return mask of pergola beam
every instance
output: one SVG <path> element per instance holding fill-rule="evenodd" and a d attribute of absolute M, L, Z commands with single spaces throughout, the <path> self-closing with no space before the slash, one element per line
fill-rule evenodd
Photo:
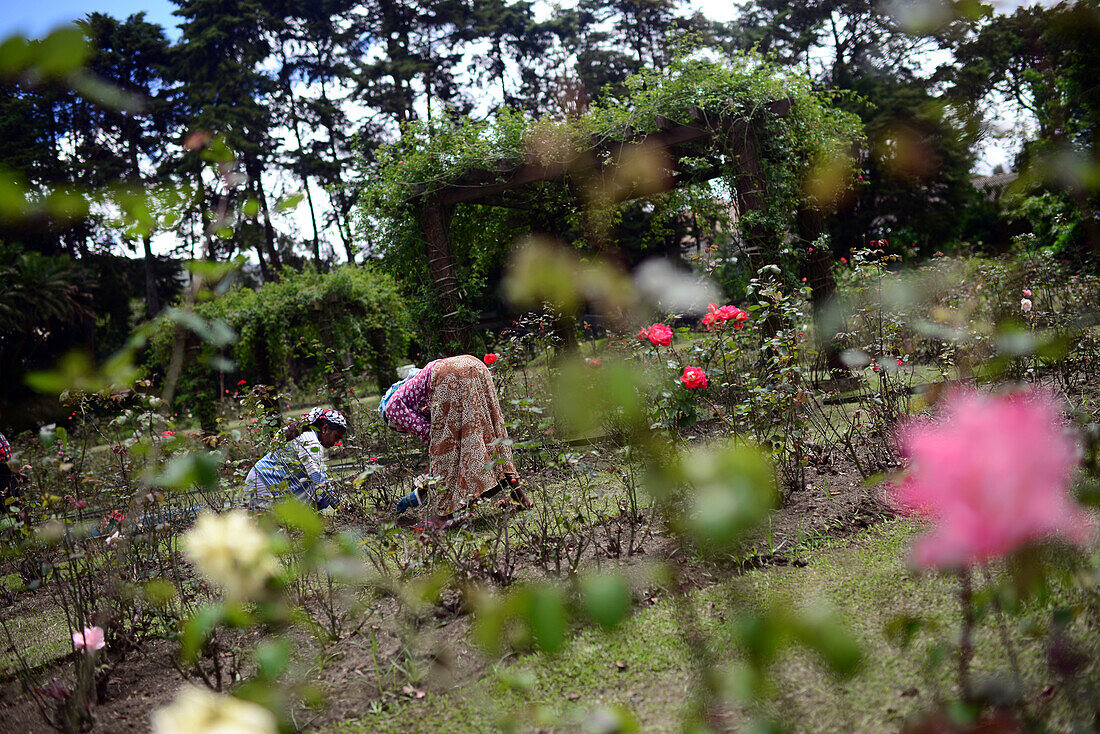
<path fill-rule="evenodd" d="M 560 181 L 570 175 L 583 175 L 602 165 L 605 157 L 618 158 L 629 148 L 640 146 L 655 146 L 667 151 L 680 146 L 710 139 L 717 134 L 729 134 L 738 128 L 747 128 L 747 120 L 739 117 L 720 118 L 712 122 L 694 108 L 689 116 L 693 119 L 690 124 L 676 124 L 661 115 L 657 117 L 657 132 L 638 137 L 634 136 L 631 129 L 625 131 L 624 139 L 615 141 L 609 145 L 594 145 L 590 155 L 580 154 L 570 160 L 545 163 L 533 161 L 507 169 L 476 169 L 445 185 L 436 195 L 442 204 L 475 203 L 482 199 L 489 199 L 510 190 L 545 181 Z M 783 118 L 788 114 L 791 104 L 790 99 L 781 99 L 766 105 L 767 112 Z"/>

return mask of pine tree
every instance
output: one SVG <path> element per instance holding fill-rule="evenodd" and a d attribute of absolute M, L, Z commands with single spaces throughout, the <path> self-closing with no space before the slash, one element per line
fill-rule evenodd
<path fill-rule="evenodd" d="M 136 189 L 143 189 L 154 184 L 161 176 L 156 172 L 167 158 L 168 136 L 175 122 L 165 83 L 169 64 L 169 42 L 162 27 L 146 21 L 142 12 L 121 21 L 101 13 L 91 13 L 80 23 L 93 48 L 88 69 L 132 97 L 134 108 L 121 110 L 102 107 L 88 107 L 98 132 L 94 154 L 88 157 L 89 177 L 101 186 L 117 181 Z M 160 311 L 160 297 L 157 291 L 154 256 L 151 248 L 152 228 L 141 234 L 144 256 L 146 313 L 150 318 Z"/>
<path fill-rule="evenodd" d="M 257 220 L 239 228 L 240 245 L 255 247 L 264 280 L 277 280 L 281 265 L 264 180 L 276 148 L 272 133 L 273 124 L 269 100 L 276 84 L 261 68 L 271 55 L 268 30 L 276 20 L 264 3 L 257 0 L 173 0 L 180 8 L 174 13 L 183 18 L 181 42 L 174 48 L 172 64 L 181 90 L 181 104 L 186 113 L 188 130 L 206 130 L 222 136 L 234 155 L 245 180 L 240 195 L 259 204 Z M 209 210 L 213 208 L 207 196 L 207 185 L 199 180 L 201 204 Z M 201 176 L 201 168 L 192 157 L 188 172 L 193 177 Z M 217 256 L 215 239 L 208 238 L 208 256 Z M 231 177 L 222 195 L 236 195 Z"/>

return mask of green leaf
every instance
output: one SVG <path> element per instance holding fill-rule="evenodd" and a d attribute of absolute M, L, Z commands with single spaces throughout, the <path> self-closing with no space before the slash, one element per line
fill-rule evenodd
<path fill-rule="evenodd" d="M 217 282 L 240 269 L 242 260 L 237 259 L 227 262 L 221 262 L 201 260 L 188 261 L 185 266 L 192 275 L 209 283 Z"/>
<path fill-rule="evenodd" d="M 211 489 L 216 489 L 218 485 L 218 468 L 225 459 L 219 452 L 191 452 L 173 458 L 159 477 L 155 480 L 156 485 L 178 489 L 185 489 L 195 485 L 199 485 Z"/>
<path fill-rule="evenodd" d="M 269 681 L 274 680 L 284 673 L 288 667 L 293 647 L 291 641 L 284 638 L 264 641 L 257 648 L 255 653 L 260 677 Z"/>
<path fill-rule="evenodd" d="M 25 378 L 25 383 L 37 391 L 49 394 L 59 394 L 67 390 L 94 393 L 104 392 L 114 387 L 129 387 L 137 377 L 137 369 L 132 365 L 134 347 L 132 343 L 110 357 L 101 370 L 97 370 L 91 356 L 86 352 L 79 350 L 72 351 L 62 357 L 52 371 L 31 372 Z"/>
<path fill-rule="evenodd" d="M 153 579 L 144 584 L 143 589 L 143 594 L 148 603 L 155 608 L 163 610 L 168 608 L 177 597 L 177 591 L 176 586 L 164 579 Z"/>
<path fill-rule="evenodd" d="M 640 730 L 640 725 L 637 719 L 631 711 L 622 705 L 602 705 L 589 712 L 584 721 L 584 730 L 593 734 L 632 734 Z"/>
<path fill-rule="evenodd" d="M 567 624 L 566 609 L 559 589 L 551 586 L 538 586 L 528 589 L 527 603 L 524 616 L 532 635 L 532 640 L 536 648 L 549 652 L 556 652 L 563 646 Z"/>
<path fill-rule="evenodd" d="M 282 212 L 286 212 L 292 210 L 297 207 L 304 198 L 304 194 L 300 193 L 286 196 L 280 199 L 276 204 L 277 211 Z"/>
<path fill-rule="evenodd" d="M 55 443 L 56 429 L 56 424 L 51 423 L 47 425 L 42 426 L 39 431 L 39 439 L 44 448 L 50 448 Z"/>
<path fill-rule="evenodd" d="M 307 542 L 311 542 L 321 535 L 324 526 L 322 518 L 317 512 L 295 497 L 288 497 L 274 504 L 271 509 L 273 516 L 286 527 L 296 529 L 302 532 Z"/>
<path fill-rule="evenodd" d="M 796 635 L 806 646 L 817 652 L 835 673 L 843 677 L 850 677 L 859 671 L 863 661 L 862 652 L 858 644 L 847 630 L 842 627 L 835 615 L 821 609 L 809 609 L 800 616 L 795 625 Z"/>
<path fill-rule="evenodd" d="M 903 650 L 907 649 L 916 632 L 921 628 L 923 621 L 917 616 L 906 614 L 900 614 L 887 621 L 884 630 L 886 639 Z"/>
<path fill-rule="evenodd" d="M 581 581 L 583 606 L 587 615 L 607 630 L 618 625 L 629 611 L 632 601 L 630 591 L 624 579 L 618 574 L 599 574 L 586 577 Z"/>
<path fill-rule="evenodd" d="M 236 364 L 232 361 L 220 355 L 215 355 L 210 358 L 207 365 L 212 369 L 221 372 L 231 372 L 236 368 Z"/>
<path fill-rule="evenodd" d="M 32 51 L 25 37 L 20 34 L 15 34 L 5 39 L 0 45 L 0 75 L 13 76 L 20 72 L 29 64 L 32 57 Z"/>
<path fill-rule="evenodd" d="M 471 595 L 471 605 L 474 611 L 472 627 L 474 638 L 480 646 L 490 653 L 495 654 L 500 650 L 502 638 L 507 617 L 504 603 L 498 594 L 478 589 L 475 589 Z"/>
<path fill-rule="evenodd" d="M 703 553 L 710 554 L 727 550 L 748 530 L 764 519 L 777 502 L 774 470 L 760 451 L 747 445 L 732 444 L 720 449 L 704 448 L 680 457 L 681 471 L 688 484 L 693 488 L 684 525 Z"/>
<path fill-rule="evenodd" d="M 224 620 L 224 610 L 222 604 L 212 604 L 201 607 L 189 621 L 184 625 L 180 643 L 180 656 L 186 662 L 193 663 L 215 629 Z"/>
<path fill-rule="evenodd" d="M 165 310 L 165 317 L 190 330 L 202 339 L 216 347 L 223 347 L 233 343 L 237 337 L 235 333 L 229 325 L 218 319 L 207 319 L 190 310 L 173 307 Z"/>
<path fill-rule="evenodd" d="M 89 55 L 89 45 L 83 32 L 75 26 L 65 26 L 52 31 L 46 38 L 34 45 L 35 66 L 38 73 L 47 78 L 65 76 L 82 67 Z"/>
<path fill-rule="evenodd" d="M 498 679 L 507 687 L 525 694 L 529 694 L 534 689 L 537 684 L 537 677 L 531 670 L 524 668 L 515 669 L 507 668 L 499 673 Z"/>

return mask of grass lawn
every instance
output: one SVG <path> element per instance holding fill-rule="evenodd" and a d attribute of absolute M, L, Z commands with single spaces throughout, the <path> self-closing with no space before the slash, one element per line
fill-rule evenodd
<path fill-rule="evenodd" d="M 908 546 L 920 529 L 909 521 L 882 522 L 852 538 L 801 552 L 807 565 L 761 568 L 698 590 L 692 597 L 705 618 L 721 662 L 736 662 L 731 621 L 737 617 L 732 608 L 774 605 L 800 608 L 819 604 L 837 611 L 866 653 L 863 669 L 853 680 L 837 681 L 806 650 L 791 651 L 775 664 L 773 696 L 759 710 L 780 719 L 794 731 L 896 731 L 905 720 L 951 695 L 956 684 L 954 659 L 949 653 L 936 665 L 925 664 L 955 638 L 961 618 L 954 575 L 916 574 L 908 567 Z M 503 658 L 474 677 L 451 688 L 432 690 L 421 700 L 401 698 L 373 713 L 339 723 L 329 732 L 471 732 L 539 728 L 557 721 L 555 728 L 572 730 L 602 705 L 630 709 L 644 731 L 677 731 L 694 672 L 672 600 L 664 596 L 653 603 L 642 602 L 631 619 L 611 635 L 588 628 L 578 630 L 565 649 L 556 655 L 528 653 Z M 1041 637 L 1022 634 L 1030 625 L 1047 623 L 1055 600 L 1049 600 L 1008 621 L 1008 633 L 1018 649 L 1030 701 L 1059 683 L 1047 666 Z M 977 682 L 1008 673 L 1010 664 L 992 615 L 987 615 L 976 632 L 973 671 Z M 919 615 L 930 624 L 916 633 L 906 651 L 888 641 L 885 629 L 898 615 Z M 1061 725 L 1060 697 L 1043 696 L 1044 716 L 1055 729 Z M 736 723 L 744 714 L 731 702 L 730 719 Z M 1085 636 L 1071 625 L 1070 634 Z"/>

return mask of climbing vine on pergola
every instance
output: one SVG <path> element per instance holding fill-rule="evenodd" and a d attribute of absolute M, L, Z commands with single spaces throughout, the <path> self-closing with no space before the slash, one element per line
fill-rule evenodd
<path fill-rule="evenodd" d="M 694 187 L 713 200 L 707 182 L 722 178 L 736 205 L 741 245 L 763 263 L 780 262 L 780 251 L 807 253 L 805 267 L 817 302 L 829 297 L 833 289 L 828 250 L 785 247 L 795 241 L 812 241 L 820 231 L 820 213 L 827 211 L 851 178 L 848 154 L 860 137 L 858 119 L 837 109 L 803 77 L 780 69 L 756 54 L 744 54 L 720 62 L 681 57 L 663 71 L 646 71 L 628 79 L 626 97 L 604 99 L 577 117 L 536 119 L 508 110 L 487 121 L 445 119 L 406 126 L 399 141 L 381 150 L 363 197 L 363 217 L 384 265 L 406 284 L 421 322 L 437 328 L 444 344 L 468 346 L 473 315 L 462 307 L 470 291 L 483 286 L 484 262 L 500 257 L 537 222 L 570 217 L 581 222 L 574 246 L 597 250 L 611 234 L 616 211 L 636 197 L 659 198 Z M 521 212 L 522 216 L 500 216 L 500 209 Z"/>

